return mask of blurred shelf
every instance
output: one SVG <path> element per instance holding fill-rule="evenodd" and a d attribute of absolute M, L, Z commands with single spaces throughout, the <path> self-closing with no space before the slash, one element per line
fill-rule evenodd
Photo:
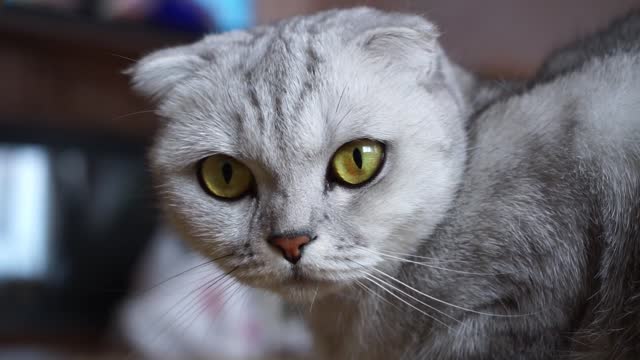
<path fill-rule="evenodd" d="M 0 31 L 5 36 L 9 34 L 20 34 L 42 39 L 73 43 L 78 46 L 86 46 L 100 48 L 118 52 L 138 54 L 157 48 L 193 41 L 202 35 L 192 33 L 166 29 L 151 25 L 122 21 L 107 21 L 58 12 L 17 8 L 8 8 L 0 12 Z"/>
<path fill-rule="evenodd" d="M 155 27 L 124 23 L 100 22 L 73 16 L 15 9 L 5 9 L 0 12 L 0 78 L 4 80 L 0 84 L 0 129 L 8 127 L 15 128 L 25 127 L 34 131 L 52 129 L 71 130 L 83 133 L 104 134 L 138 140 L 147 140 L 156 127 L 156 121 L 151 111 L 153 106 L 130 91 L 127 77 L 121 72 L 143 55 L 154 49 L 193 41 L 202 35 L 164 30 Z"/>

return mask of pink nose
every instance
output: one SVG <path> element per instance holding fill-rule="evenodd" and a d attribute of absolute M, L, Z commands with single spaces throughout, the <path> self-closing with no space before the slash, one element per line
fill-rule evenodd
<path fill-rule="evenodd" d="M 285 259 L 293 264 L 297 263 L 301 257 L 301 251 L 304 245 L 310 242 L 310 237 L 306 235 L 299 236 L 291 236 L 293 237 L 279 236 L 270 238 L 268 241 L 271 245 L 281 250 L 282 253 Z"/>

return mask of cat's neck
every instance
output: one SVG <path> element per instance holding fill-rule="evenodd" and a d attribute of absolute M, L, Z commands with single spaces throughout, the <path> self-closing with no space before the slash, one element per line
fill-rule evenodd
<path fill-rule="evenodd" d="M 338 293 L 328 295 L 316 301 L 307 311 L 303 310 L 314 336 L 316 352 L 322 356 L 318 358 L 330 358 L 339 359 L 353 357 L 358 352 L 357 347 L 362 343 L 361 336 L 369 311 L 373 304 L 370 295 L 353 287 L 346 287 Z M 372 317 L 370 321 L 376 321 Z"/>
<path fill-rule="evenodd" d="M 367 359 L 375 360 L 393 358 L 393 353 L 386 353 L 391 350 L 397 352 L 398 346 L 404 346 L 402 338 L 395 338 L 391 335 L 395 331 L 387 331 L 397 326 L 403 326 L 398 322 L 394 322 L 394 318 L 400 318 L 394 312 L 396 308 L 387 308 L 388 300 L 383 300 L 387 294 L 370 284 L 366 286 L 363 281 L 361 286 L 354 286 L 346 287 L 339 292 L 327 295 L 316 301 L 312 307 L 302 309 L 313 334 L 315 353 L 319 354 L 318 359 L 361 359 L 363 354 L 367 354 Z"/>

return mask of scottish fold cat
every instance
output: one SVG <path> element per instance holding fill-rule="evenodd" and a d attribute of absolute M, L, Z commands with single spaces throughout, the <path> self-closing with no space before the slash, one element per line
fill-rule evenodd
<path fill-rule="evenodd" d="M 131 71 L 135 89 L 157 101 L 159 116 L 166 120 L 150 153 L 151 164 L 165 210 L 186 241 L 242 283 L 275 292 L 287 300 L 308 305 L 307 315 L 320 357 L 338 359 L 485 359 L 632 358 L 638 354 L 640 283 L 640 71 L 638 17 L 629 17 L 604 35 L 597 35 L 553 55 L 536 79 L 513 90 L 480 89 L 471 77 L 449 60 L 438 44 L 438 29 L 422 17 L 357 8 L 293 18 L 273 25 L 209 36 L 194 44 L 157 51 L 142 59 Z"/>

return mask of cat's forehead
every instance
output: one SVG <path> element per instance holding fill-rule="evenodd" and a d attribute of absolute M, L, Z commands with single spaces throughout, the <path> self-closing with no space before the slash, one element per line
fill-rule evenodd
<path fill-rule="evenodd" d="M 253 54 L 247 56 L 247 60 L 212 69 L 210 76 L 201 78 L 185 85 L 189 92 L 198 92 L 207 94 L 208 99 L 194 107 L 202 119 L 209 122 L 208 128 L 225 139 L 218 140 L 233 142 L 233 147 L 238 150 L 255 156 L 258 149 L 272 149 L 279 148 L 281 152 L 294 147 L 300 151 L 317 149 L 322 142 L 327 123 L 321 112 L 322 100 L 326 101 L 330 94 L 323 94 L 327 91 L 326 76 L 321 75 L 327 71 L 326 62 L 314 48 L 313 42 L 293 41 L 287 42 L 287 37 L 275 36 L 259 46 L 266 48 L 259 55 Z M 189 93 L 184 96 L 194 98 Z M 297 36 L 291 40 L 299 40 Z"/>
<path fill-rule="evenodd" d="M 339 91 L 345 91 L 343 84 L 334 82 L 336 66 L 326 52 L 326 33 L 322 40 L 311 34 L 295 33 L 288 28 L 282 31 L 270 28 L 251 43 L 252 47 L 239 49 L 199 70 L 197 75 L 180 85 L 171 95 L 171 100 L 163 104 L 162 110 L 171 120 L 173 128 L 180 132 L 180 137 L 191 131 L 190 138 L 199 137 L 215 151 L 264 160 L 277 152 L 278 156 L 290 156 L 289 151 L 300 157 L 311 157 L 323 150 L 330 137 L 335 131 L 335 117 L 341 114 L 337 111 L 330 113 L 326 111 L 340 96 Z"/>

